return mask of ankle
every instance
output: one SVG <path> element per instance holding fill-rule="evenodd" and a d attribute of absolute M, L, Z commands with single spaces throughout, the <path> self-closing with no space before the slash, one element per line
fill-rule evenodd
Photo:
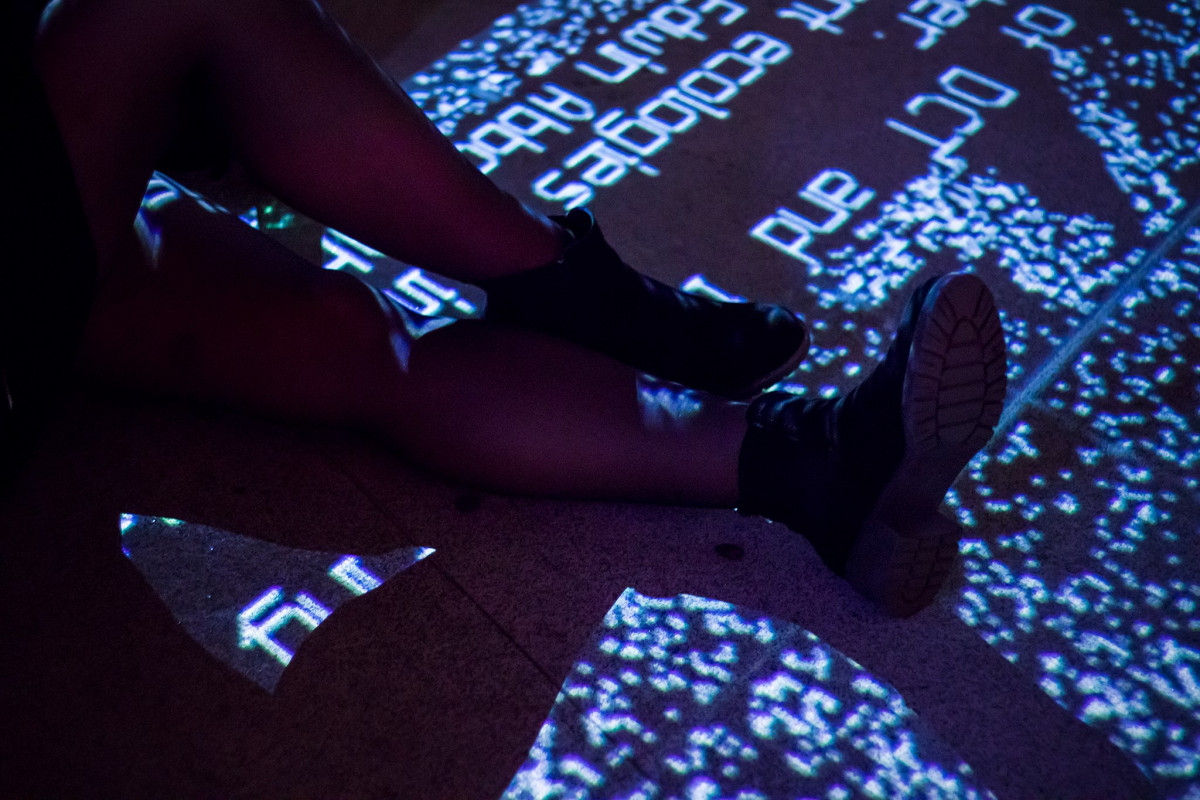
<path fill-rule="evenodd" d="M 537 213 L 537 220 L 543 231 L 543 245 L 538 252 L 539 260 L 529 265 L 526 269 L 533 269 L 561 261 L 566 255 L 570 247 L 576 240 L 576 236 L 565 223 L 565 217 L 551 217 Z"/>
<path fill-rule="evenodd" d="M 519 258 L 514 260 L 507 269 L 499 270 L 493 275 L 489 276 L 488 280 L 499 280 L 514 275 L 520 275 L 562 261 L 577 237 L 564 222 L 566 218 L 556 218 L 526 209 L 530 219 L 528 246 L 523 248 Z"/>

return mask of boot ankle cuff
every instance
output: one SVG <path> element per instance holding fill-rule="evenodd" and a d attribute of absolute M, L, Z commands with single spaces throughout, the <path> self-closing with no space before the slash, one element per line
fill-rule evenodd
<path fill-rule="evenodd" d="M 781 466 L 789 461 L 787 450 L 782 439 L 772 435 L 762 427 L 751 422 L 741 445 L 738 462 L 738 496 L 737 509 L 741 514 L 765 516 L 772 519 L 780 519 L 780 498 L 788 494 L 788 474 L 792 471 Z"/>
<path fill-rule="evenodd" d="M 780 391 L 759 397 L 747 411 L 748 429 L 739 452 L 738 475 L 739 500 L 736 508 L 743 514 L 759 515 L 784 524 L 810 541 L 821 558 L 836 574 L 843 575 L 849 543 L 842 520 L 847 513 L 835 454 L 825 433 L 825 417 L 819 401 L 798 410 L 794 404 L 805 402 Z M 781 404 L 790 399 L 792 408 L 781 408 Z"/>
<path fill-rule="evenodd" d="M 782 418 L 785 404 L 796 401 L 795 395 L 775 390 L 761 395 L 751 402 L 746 411 L 747 431 L 739 453 L 739 496 L 738 511 L 749 514 L 759 514 L 782 522 L 787 499 L 795 494 L 797 473 L 804 470 L 805 452 L 814 453 L 814 448 L 806 448 L 796 440 L 794 433 Z"/>

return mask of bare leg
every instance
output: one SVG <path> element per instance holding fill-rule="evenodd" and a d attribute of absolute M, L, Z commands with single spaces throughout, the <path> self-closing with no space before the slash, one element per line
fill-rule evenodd
<path fill-rule="evenodd" d="M 186 198 L 165 206 L 152 221 L 161 234 L 149 242 L 148 255 L 135 250 L 117 262 L 93 313 L 85 344 L 85 367 L 93 374 L 120 385 L 230 403 L 280 417 L 365 428 L 381 434 L 416 461 L 450 477 L 492 489 L 549 495 L 732 506 L 737 500 L 737 460 L 746 429 L 744 405 L 706 399 L 690 418 L 665 427 L 647 425 L 638 396 L 636 374 L 628 367 L 560 340 L 479 322 L 460 322 L 411 342 L 396 311 L 368 287 L 346 274 L 320 270 L 228 215 L 207 212 Z"/>
<path fill-rule="evenodd" d="M 227 0 L 185 0 L 167 4 L 146 0 L 58 0 L 47 12 L 39 42 L 39 67 L 73 164 L 102 261 L 121 250 L 146 183 L 177 122 L 185 84 L 204 87 L 237 156 L 272 191 L 299 210 L 403 260 L 465 280 L 493 277 L 551 262 L 563 249 L 562 232 L 543 216 L 532 212 L 477 171 L 432 125 L 406 95 L 310 0 L 252 0 L 234 5 Z"/>

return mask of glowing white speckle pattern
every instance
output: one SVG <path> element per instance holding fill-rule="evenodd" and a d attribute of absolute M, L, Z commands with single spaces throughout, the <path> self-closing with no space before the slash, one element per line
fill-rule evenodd
<path fill-rule="evenodd" d="M 668 599 L 646 597 L 628 588 L 605 618 L 568 679 L 526 762 L 503 796 L 509 800 L 556 797 L 684 798 L 871 797 L 991 797 L 972 783 L 970 770 L 909 711 L 896 691 L 807 632 L 790 623 L 757 616 L 726 603 L 685 595 Z"/>
<path fill-rule="evenodd" d="M 1042 401 L 978 460 L 951 500 L 960 515 L 967 513 L 989 531 L 1007 531 L 991 540 L 969 539 L 962 547 L 967 584 L 958 607 L 959 616 L 1038 682 L 1045 692 L 1086 722 L 1108 731 L 1113 742 L 1127 751 L 1153 779 L 1164 797 L 1185 796 L 1200 778 L 1200 644 L 1200 586 L 1195 567 L 1200 561 L 1200 494 L 1193 473 L 1200 449 L 1197 394 L 1200 332 L 1196 298 L 1200 292 L 1200 231 L 1192 230 L 1176 256 L 1161 261 L 1105 321 L 1089 345 L 1048 389 Z"/>
<path fill-rule="evenodd" d="M 1128 26 L 1139 35 L 1134 40 L 1102 34 L 1096 43 L 1073 49 L 1061 48 L 1050 51 L 1053 73 L 1083 132 L 1101 149 L 1106 167 L 1119 188 L 1130 196 L 1131 206 L 1142 216 L 1144 233 L 1151 236 L 1163 233 L 1187 206 L 1172 178 L 1200 158 L 1200 127 L 1196 126 L 1200 103 L 1200 61 L 1194 60 L 1200 48 L 1200 10 L 1195 2 L 1168 2 L 1152 18 L 1148 9 L 1125 9 Z"/>
<path fill-rule="evenodd" d="M 926 264 L 926 255 L 944 250 L 951 251 L 966 266 L 988 256 L 1024 291 L 1045 297 L 1050 307 L 1085 313 L 1095 307 L 1094 297 L 1102 287 L 1114 285 L 1122 273 L 1122 264 L 1109 261 L 1113 245 L 1112 226 L 1085 214 L 1073 216 L 1045 209 L 1024 185 L 1001 183 L 994 168 L 983 174 L 956 175 L 943 166 L 931 163 L 928 174 L 911 180 L 904 189 L 882 205 L 878 217 L 855 227 L 854 234 L 864 245 L 848 245 L 830 252 L 822 267 L 810 271 L 810 291 L 816 291 L 822 308 L 843 304 L 850 310 L 881 304 Z M 827 274 L 834 282 L 822 279 Z"/>
<path fill-rule="evenodd" d="M 607 32 L 606 26 L 620 22 L 631 14 L 655 5 L 654 0 L 545 0 L 519 6 L 514 13 L 500 18 L 482 35 L 463 42 L 455 49 L 406 81 L 404 87 L 444 134 L 452 135 L 463 117 L 485 114 L 495 104 L 512 95 L 527 77 L 540 77 L 550 72 L 567 58 L 579 55 L 588 39 Z"/>

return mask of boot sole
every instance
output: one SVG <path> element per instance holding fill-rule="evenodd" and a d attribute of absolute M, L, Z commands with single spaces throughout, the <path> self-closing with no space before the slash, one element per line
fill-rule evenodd
<path fill-rule="evenodd" d="M 906 453 L 857 538 L 847 564 L 846 575 L 851 584 L 892 616 L 906 617 L 928 606 L 945 582 L 956 562 L 962 527 L 938 512 L 945 494 L 972 457 L 987 444 L 1000 417 L 1006 390 L 1005 343 L 997 309 L 986 285 L 974 274 L 953 274 L 938 280 L 925 299 L 914 333 L 901 396 Z"/>

